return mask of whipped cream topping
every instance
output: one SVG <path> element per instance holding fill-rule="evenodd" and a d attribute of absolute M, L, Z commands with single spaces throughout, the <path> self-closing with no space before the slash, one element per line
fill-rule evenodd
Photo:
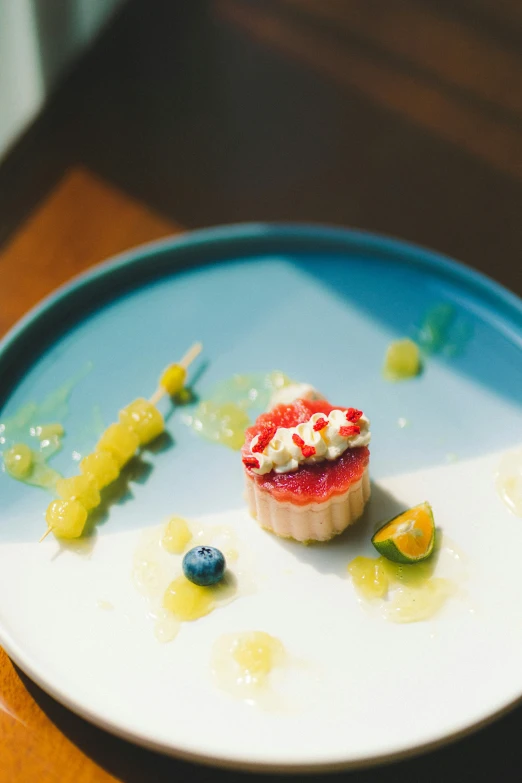
<path fill-rule="evenodd" d="M 361 412 L 354 409 L 343 410 L 335 409 L 328 414 L 314 413 L 309 420 L 294 427 L 288 428 L 279 427 L 268 442 L 263 432 L 255 436 L 250 443 L 250 453 L 243 458 L 244 464 L 257 474 L 262 475 L 273 471 L 277 473 L 294 472 L 301 464 L 312 464 L 326 460 L 332 461 L 336 459 L 348 449 L 369 445 L 371 436 L 369 419 Z"/>
<path fill-rule="evenodd" d="M 312 400 L 320 400 L 324 399 L 323 395 L 310 384 L 304 383 L 293 383 L 276 390 L 271 397 L 269 409 L 281 404 L 288 405 L 299 399 Z"/>

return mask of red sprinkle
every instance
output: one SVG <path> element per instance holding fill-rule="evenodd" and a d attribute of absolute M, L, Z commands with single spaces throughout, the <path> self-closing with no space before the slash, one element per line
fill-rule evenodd
<path fill-rule="evenodd" d="M 292 437 L 293 442 L 300 448 L 303 455 L 306 458 L 313 457 L 316 453 L 315 447 L 306 444 L 304 440 L 296 433 Z"/>
<path fill-rule="evenodd" d="M 339 434 L 344 437 L 350 437 L 354 435 L 360 434 L 360 428 L 357 424 L 353 424 L 348 426 L 344 426 L 339 429 Z"/>
<path fill-rule="evenodd" d="M 354 408 L 348 408 L 346 412 L 346 418 L 349 422 L 356 423 L 362 417 L 363 413 L 362 411 Z"/>
<path fill-rule="evenodd" d="M 329 423 L 327 419 L 323 418 L 322 419 L 318 419 L 313 426 L 313 430 L 317 432 L 323 430 L 328 424 Z"/>
<path fill-rule="evenodd" d="M 243 463 L 246 467 L 259 469 L 260 465 L 260 464 L 257 458 L 248 456 L 243 458 Z"/>
<path fill-rule="evenodd" d="M 277 427 L 270 425 L 265 425 L 260 432 L 256 444 L 252 448 L 252 453 L 259 453 L 263 452 L 270 442 L 274 436 L 277 430 Z"/>
<path fill-rule="evenodd" d="M 292 437 L 292 441 L 293 441 L 295 445 L 302 449 L 302 448 L 305 444 L 305 442 L 296 432 Z"/>

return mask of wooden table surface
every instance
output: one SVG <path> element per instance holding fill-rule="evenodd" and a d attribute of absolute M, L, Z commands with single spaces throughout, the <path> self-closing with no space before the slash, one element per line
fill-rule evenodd
<path fill-rule="evenodd" d="M 522 10 L 519 2 L 507 0 L 263 0 L 253 3 L 231 0 L 185 4 L 159 0 L 153 9 L 142 0 L 131 0 L 112 28 L 54 96 L 48 108 L 0 167 L 0 277 L 2 285 L 0 336 L 40 298 L 73 275 L 119 251 L 148 240 L 200 225 L 249 219 L 312 220 L 345 224 L 402 236 L 456 256 L 522 294 Z M 0 781 L 90 781 L 243 780 L 244 775 L 199 767 L 145 751 L 98 730 L 56 703 L 16 669 L 0 649 Z M 476 734 L 419 758 L 340 776 L 355 781 L 483 781 L 520 779 L 522 710 L 517 709 Z"/>

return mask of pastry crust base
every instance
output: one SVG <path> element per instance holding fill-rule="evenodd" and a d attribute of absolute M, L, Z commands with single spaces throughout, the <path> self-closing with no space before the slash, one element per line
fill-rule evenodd
<path fill-rule="evenodd" d="M 341 533 L 361 516 L 370 495 L 370 487 L 369 470 L 367 465 L 361 479 L 341 495 L 337 495 L 322 503 L 312 503 L 305 505 L 296 505 L 289 502 L 278 502 L 269 492 L 261 490 L 251 476 L 246 473 L 246 497 L 250 513 L 262 527 L 284 538 L 291 538 L 300 542 L 317 541 L 326 541 Z"/>

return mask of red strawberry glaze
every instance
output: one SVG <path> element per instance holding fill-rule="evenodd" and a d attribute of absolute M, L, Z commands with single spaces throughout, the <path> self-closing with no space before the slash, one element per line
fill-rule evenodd
<path fill-rule="evenodd" d="M 360 480 L 369 461 L 369 450 L 366 446 L 346 450 L 338 459 L 299 467 L 297 471 L 283 474 L 272 472 L 262 475 L 255 474 L 250 468 L 245 467 L 247 474 L 256 484 L 259 489 L 267 492 L 279 502 L 288 502 L 298 505 L 326 502 L 333 496 L 343 494 L 355 483 Z M 280 405 L 268 412 L 260 415 L 254 425 L 245 431 L 246 438 L 242 456 L 250 455 L 249 445 L 254 436 L 265 429 L 267 425 L 271 427 L 293 427 L 308 420 L 315 413 L 329 414 L 333 409 L 349 410 L 340 406 L 334 406 L 324 400 L 311 401 L 305 400 L 297 400 L 289 405 Z"/>

